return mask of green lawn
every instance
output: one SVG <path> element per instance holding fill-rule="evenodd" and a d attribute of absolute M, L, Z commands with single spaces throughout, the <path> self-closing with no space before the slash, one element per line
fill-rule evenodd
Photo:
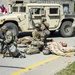
<path fill-rule="evenodd" d="M 74 62 L 68 66 L 64 69 L 54 75 L 75 75 L 75 62 Z"/>

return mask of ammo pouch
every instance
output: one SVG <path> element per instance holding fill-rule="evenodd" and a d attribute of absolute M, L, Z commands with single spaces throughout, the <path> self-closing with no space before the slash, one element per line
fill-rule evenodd
<path fill-rule="evenodd" d="M 15 56 L 20 52 L 16 49 L 18 48 L 14 45 L 16 44 L 11 44 L 9 47 L 9 51 L 11 52 L 13 56 Z"/>

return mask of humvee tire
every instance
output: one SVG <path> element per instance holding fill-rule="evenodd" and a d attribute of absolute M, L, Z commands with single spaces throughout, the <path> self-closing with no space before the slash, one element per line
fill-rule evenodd
<path fill-rule="evenodd" d="M 17 37 L 19 33 L 18 28 L 15 23 L 9 22 L 8 22 L 3 25 L 7 26 L 10 31 L 12 31 L 14 36 L 15 36 L 17 35 Z"/>
<path fill-rule="evenodd" d="M 74 29 L 72 27 L 72 22 L 70 21 L 67 21 L 63 22 L 63 23 L 60 29 L 60 34 L 64 37 L 70 37 L 74 35 Z"/>

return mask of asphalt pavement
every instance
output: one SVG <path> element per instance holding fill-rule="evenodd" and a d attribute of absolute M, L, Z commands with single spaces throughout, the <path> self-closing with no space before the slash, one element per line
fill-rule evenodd
<path fill-rule="evenodd" d="M 64 57 L 51 54 L 49 55 L 43 55 L 42 51 L 41 53 L 32 55 L 26 55 L 26 58 L 16 58 L 8 57 L 2 58 L 2 55 L 0 55 L 0 75 L 53 75 L 57 72 L 64 68 L 68 65 L 72 63 L 74 60 L 75 62 L 75 55 L 74 57 L 75 52 L 71 53 L 67 53 L 71 55 L 71 57 Z M 51 39 L 52 38 L 57 42 L 58 42 L 62 41 L 67 43 L 69 47 L 70 46 L 75 46 L 75 35 L 74 37 L 70 37 L 66 38 L 60 36 L 59 33 L 57 33 L 55 34 L 50 37 L 49 36 L 47 40 Z M 22 51 L 26 48 L 17 48 L 21 51 Z M 19 34 L 23 36 L 25 35 Z M 19 44 L 17 45 L 21 45 L 23 44 Z"/>

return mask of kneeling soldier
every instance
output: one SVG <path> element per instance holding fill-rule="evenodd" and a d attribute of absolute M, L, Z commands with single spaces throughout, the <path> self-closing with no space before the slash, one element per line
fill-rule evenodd
<path fill-rule="evenodd" d="M 25 59 L 25 56 L 21 54 L 21 52 L 17 49 L 17 45 L 16 41 L 17 43 L 16 39 L 17 41 L 17 36 L 14 36 L 12 32 L 8 30 L 7 26 L 3 26 L 2 28 L 1 26 L 1 31 L 4 37 L 3 41 L 4 43 L 4 45 L 6 45 L 8 49 L 12 56 L 13 57 L 18 57 L 23 58 L 24 57 Z"/>

